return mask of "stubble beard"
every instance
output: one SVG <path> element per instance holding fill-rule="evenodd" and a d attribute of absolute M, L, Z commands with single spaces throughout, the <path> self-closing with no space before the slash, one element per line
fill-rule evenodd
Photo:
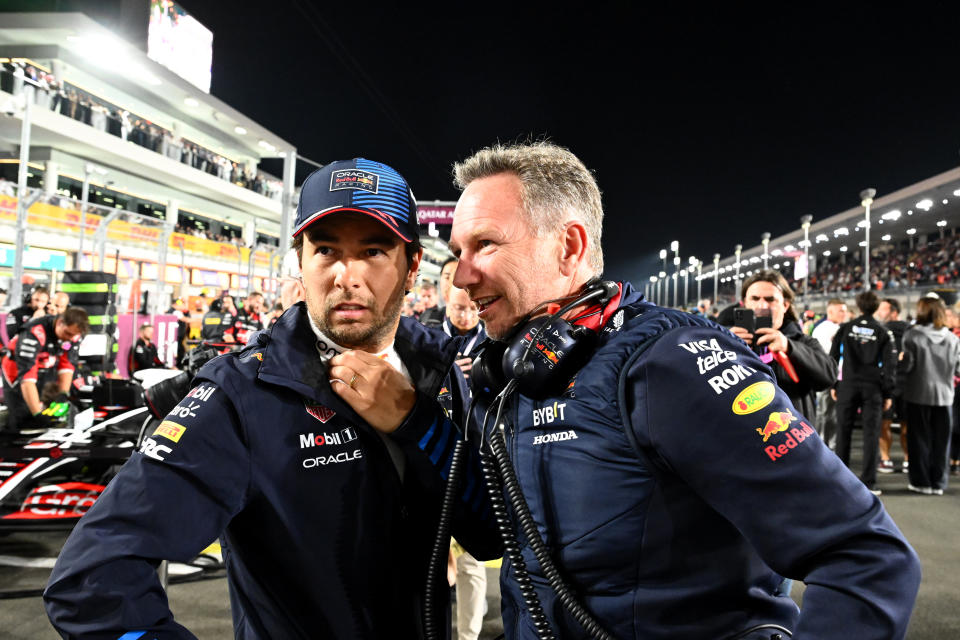
<path fill-rule="evenodd" d="M 362 299 L 348 292 L 343 296 L 329 297 L 325 300 L 317 300 L 306 290 L 306 305 L 310 317 L 321 332 L 340 347 L 376 352 L 382 344 L 392 342 L 392 333 L 398 321 L 402 307 L 405 294 L 402 281 L 391 294 L 381 312 L 375 299 Z M 360 303 L 367 307 L 374 319 L 368 324 L 355 322 L 345 323 L 335 326 L 329 321 L 335 305 L 351 302 Z"/>

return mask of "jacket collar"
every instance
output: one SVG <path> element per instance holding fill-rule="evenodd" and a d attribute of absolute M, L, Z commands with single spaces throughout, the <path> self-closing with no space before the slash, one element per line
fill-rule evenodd
<path fill-rule="evenodd" d="M 277 321 L 270 330 L 257 333 L 255 343 L 245 349 L 241 358 L 250 357 L 247 352 L 259 351 L 261 360 L 257 375 L 260 380 L 292 389 L 301 395 L 317 402 L 332 395 L 326 367 L 321 361 L 316 346 L 316 337 L 309 325 L 305 303 L 301 302 L 288 309 Z M 401 318 L 393 346 L 409 372 L 417 390 L 435 396 L 439 390 L 457 352 L 457 342 L 441 332 L 428 330 L 411 318 Z"/>

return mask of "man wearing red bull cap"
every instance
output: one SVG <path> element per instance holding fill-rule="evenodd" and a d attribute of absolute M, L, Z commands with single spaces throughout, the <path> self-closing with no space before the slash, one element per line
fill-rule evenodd
<path fill-rule="evenodd" d="M 198 372 L 194 387 L 139 449 L 73 531 L 61 554 L 44 595 L 50 620 L 65 638 L 194 638 L 174 620 L 154 569 L 159 559 L 188 560 L 219 536 L 224 550 L 236 637 L 245 640 L 272 638 L 422 638 L 427 564 L 438 523 L 444 482 L 459 429 L 447 415 L 461 415 L 466 388 L 455 362 L 457 341 L 399 315 L 404 293 L 413 285 L 421 258 L 415 201 L 403 177 L 388 165 L 363 159 L 334 162 L 310 175 L 302 186 L 294 234 L 306 299 L 288 309 L 269 331 L 260 331 L 243 350 L 213 359 Z M 476 558 L 489 559 L 501 553 L 474 450 L 467 447 L 461 495 L 454 497 L 452 533 Z M 450 608 L 445 584 L 430 600 L 442 628 Z"/>
<path fill-rule="evenodd" d="M 810 422 L 778 387 L 772 370 L 740 340 L 706 319 L 650 304 L 626 282 L 594 281 L 604 271 L 600 242 L 603 214 L 599 190 L 591 172 L 570 151 L 548 143 L 488 147 L 455 166 L 456 181 L 462 189 L 451 232 L 451 248 L 460 260 L 453 281 L 476 302 L 489 335 L 506 343 L 502 359 L 486 364 L 486 351 L 474 365 L 471 381 L 491 373 L 473 392 L 496 404 L 497 425 L 484 436 L 503 447 L 494 451 L 512 509 L 506 517 L 523 526 L 500 575 L 507 640 L 546 638 L 545 628 L 558 638 L 784 640 L 790 636 L 820 640 L 903 639 L 921 578 L 918 559 L 881 504 L 820 440 Z M 526 320 L 548 306 L 553 303 L 573 327 L 548 319 L 573 353 L 581 339 L 591 354 L 575 373 L 544 384 L 551 366 L 525 340 L 524 326 L 547 328 Z M 778 590 L 783 577 L 806 581 L 802 610 Z M 502 394 L 492 399 L 498 370 Z M 608 634 L 597 633 L 590 617 Z M 515 498 L 522 494 L 529 514 Z"/>

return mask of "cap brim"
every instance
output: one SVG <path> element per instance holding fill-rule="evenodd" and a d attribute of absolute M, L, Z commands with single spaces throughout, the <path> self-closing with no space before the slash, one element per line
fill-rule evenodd
<path fill-rule="evenodd" d="M 320 211 L 312 215 L 293 231 L 292 237 L 296 237 L 307 228 L 319 220 L 331 214 L 343 212 L 353 212 L 365 214 L 375 219 L 393 232 L 406 243 L 410 243 L 412 239 L 405 236 L 396 225 L 392 218 L 375 210 L 371 210 L 352 207 L 336 207 L 331 209 Z"/>

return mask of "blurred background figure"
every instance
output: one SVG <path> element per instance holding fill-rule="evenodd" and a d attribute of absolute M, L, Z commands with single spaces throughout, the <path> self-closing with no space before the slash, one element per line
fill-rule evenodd
<path fill-rule="evenodd" d="M 129 370 L 131 373 L 139 370 L 153 368 L 166 368 L 165 363 L 159 359 L 157 348 L 153 341 L 154 328 L 150 323 L 146 322 L 140 325 L 137 341 L 130 352 L 129 365 Z"/>
<path fill-rule="evenodd" d="M 472 364 L 472 356 L 476 349 L 486 338 L 486 333 L 479 318 L 477 305 L 470 299 L 469 295 L 465 290 L 454 287 L 450 287 L 448 291 L 448 303 L 446 307 L 446 317 L 442 326 L 444 332 L 451 336 L 459 336 L 463 338 L 456 362 L 468 380 Z"/>
<path fill-rule="evenodd" d="M 48 291 L 45 287 L 39 286 L 33 289 L 29 301 L 22 305 L 11 310 L 8 314 L 6 320 L 6 331 L 8 338 L 12 340 L 14 336 L 17 336 L 25 324 L 31 320 L 46 316 L 46 307 L 49 301 L 49 295 Z"/>
<path fill-rule="evenodd" d="M 950 411 L 954 398 L 954 376 L 960 375 L 960 339 L 947 328 L 945 306 L 939 298 L 925 297 L 918 300 L 916 324 L 906 332 L 903 343 L 905 367 L 907 376 L 904 391 L 909 424 L 908 443 L 911 454 L 908 488 L 912 491 L 928 495 L 942 495 L 947 483 L 947 460 L 951 426 Z"/>
<path fill-rule="evenodd" d="M 845 465 L 850 465 L 852 430 L 859 409 L 863 430 L 863 463 L 860 479 L 876 496 L 881 492 L 875 487 L 879 455 L 879 438 L 883 411 L 891 409 L 898 355 L 894 340 L 888 329 L 872 317 L 879 307 L 879 299 L 873 291 L 867 291 L 856 296 L 856 303 L 861 315 L 849 322 L 842 324 L 834 338 L 830 356 L 840 365 L 840 373 L 835 392 L 838 428 L 836 452 Z"/>
<path fill-rule="evenodd" d="M 821 346 L 825 353 L 830 353 L 834 337 L 841 324 L 846 321 L 847 313 L 847 306 L 840 298 L 833 298 L 828 303 L 825 318 L 815 325 L 812 331 L 812 336 Z M 817 393 L 816 401 L 817 405 L 816 422 L 817 431 L 826 444 L 832 449 L 836 449 L 837 418 L 836 413 L 836 402 L 831 391 L 827 389 Z"/>
<path fill-rule="evenodd" d="M 420 292 L 420 301 L 423 307 L 419 315 L 419 320 L 424 326 L 438 327 L 444 322 L 444 309 L 439 306 L 438 294 L 436 285 L 430 281 L 426 281 L 421 285 Z"/>
<path fill-rule="evenodd" d="M 284 311 L 297 302 L 305 300 L 305 291 L 301 279 L 301 274 L 296 251 L 292 249 L 284 256 L 281 268 L 281 278 L 280 283 L 279 302 Z"/>
<path fill-rule="evenodd" d="M 900 428 L 900 442 L 904 458 L 902 465 L 902 472 L 907 473 L 909 465 L 909 455 L 907 440 L 907 432 L 906 407 L 903 397 L 903 390 L 906 380 L 904 369 L 901 365 L 902 360 L 898 362 L 891 408 L 884 413 L 881 428 L 879 447 L 881 459 L 878 469 L 881 473 L 892 473 L 896 468 L 890 456 L 892 441 L 891 425 L 894 420 L 898 421 Z M 903 336 L 910 327 L 909 323 L 900 320 L 900 302 L 893 298 L 887 298 L 880 302 L 880 306 L 874 316 L 880 322 L 892 333 L 895 341 L 897 353 L 901 353 L 903 349 Z"/>
<path fill-rule="evenodd" d="M 58 291 L 53 296 L 51 301 L 53 306 L 53 312 L 49 315 L 57 315 L 63 313 L 69 305 L 70 301 L 69 295 L 62 291 Z"/>

